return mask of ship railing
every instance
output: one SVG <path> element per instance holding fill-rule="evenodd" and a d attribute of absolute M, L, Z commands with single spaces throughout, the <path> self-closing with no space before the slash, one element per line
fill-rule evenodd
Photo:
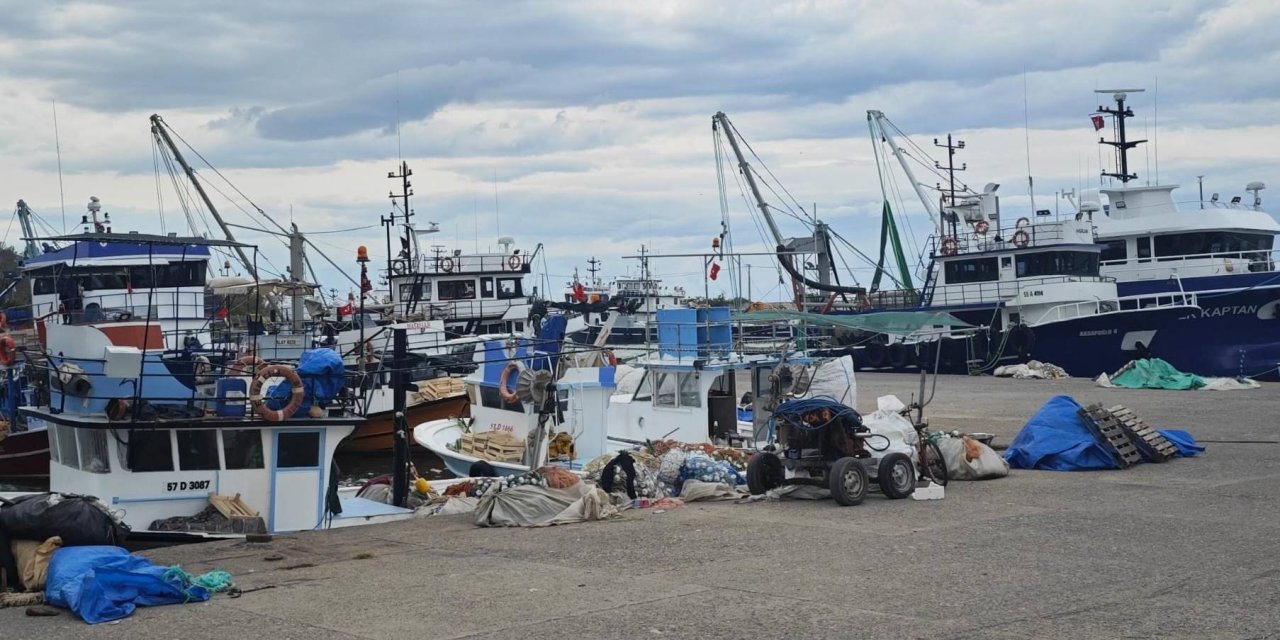
<path fill-rule="evenodd" d="M 1179 291 L 1167 293 L 1148 294 L 1111 299 L 1096 299 L 1055 305 L 1033 319 L 1023 318 L 1029 326 L 1035 326 L 1072 319 L 1121 312 L 1162 309 L 1197 307 L 1196 295 Z"/>
<path fill-rule="evenodd" d="M 44 318 L 63 324 L 102 324 L 145 321 L 159 322 L 180 319 L 207 318 L 206 297 L 204 290 L 167 291 L 136 290 L 132 292 L 125 291 L 67 296 L 55 302 L 39 302 L 32 305 L 33 317 Z"/>
<path fill-rule="evenodd" d="M 1261 249 L 1257 250 L 1236 250 L 1176 255 L 1129 258 L 1103 261 L 1099 265 L 1122 272 L 1127 276 L 1140 276 L 1146 274 L 1168 274 L 1170 270 L 1191 269 L 1198 275 L 1210 275 L 1255 272 L 1268 272 L 1275 271 L 1280 253 L 1278 249 Z"/>
<path fill-rule="evenodd" d="M 1056 276 L 1028 277 L 1010 281 L 994 281 L 975 283 L 938 284 L 933 291 L 930 302 L 934 306 L 960 306 L 1001 302 L 1015 298 L 1024 289 L 1031 287 L 1068 283 L 1099 283 L 1114 282 L 1114 278 L 1102 276 L 1060 275 Z"/>
<path fill-rule="evenodd" d="M 50 393 L 52 411 L 92 415 L 106 415 L 111 400 L 122 401 L 128 420 L 144 422 L 178 418 L 198 418 L 218 414 L 218 408 L 230 404 L 244 406 L 244 419 L 259 420 L 248 403 L 248 387 L 264 364 L 283 364 L 296 367 L 297 360 L 261 358 L 255 356 L 261 335 L 247 332 L 224 332 L 206 344 L 200 344 L 189 329 L 163 331 L 156 326 L 165 344 L 177 344 L 181 347 L 161 350 L 142 350 L 131 356 L 123 352 L 105 353 L 100 357 L 69 357 L 62 355 L 56 344 L 50 347 L 48 360 L 27 362 L 27 376 L 44 389 L 61 391 L 55 399 Z M 365 390 L 387 371 L 380 364 L 372 363 L 365 371 L 344 367 L 340 389 L 325 407 L 327 415 L 362 415 L 367 403 Z M 328 338 L 306 331 L 288 334 L 299 338 L 307 350 L 318 348 Z M 285 381 L 274 376 L 264 382 L 264 392 Z M 307 375 L 300 374 L 305 388 Z M 155 410 L 142 410 L 143 404 Z"/>
<path fill-rule="evenodd" d="M 400 258 L 391 261 L 392 276 L 410 275 L 417 273 L 442 276 L 505 272 L 514 275 L 524 275 L 530 271 L 530 254 L 522 252 L 514 254 L 459 254 L 422 255 L 415 260 Z M 512 268 L 513 258 L 519 259 L 519 266 Z"/>
<path fill-rule="evenodd" d="M 1020 248 L 1015 243 L 1015 237 L 1020 231 L 1027 234 L 1026 247 L 1082 242 L 1077 232 L 1081 225 L 1068 221 L 1056 221 L 1041 223 L 1028 223 L 1018 226 L 1005 227 L 998 229 L 992 224 L 985 233 L 968 230 L 931 239 L 935 255 L 941 254 L 942 246 L 948 239 L 954 238 L 956 242 L 956 255 L 985 252 L 1001 249 Z M 1092 233 L 1090 233 L 1086 242 L 1092 242 Z"/>

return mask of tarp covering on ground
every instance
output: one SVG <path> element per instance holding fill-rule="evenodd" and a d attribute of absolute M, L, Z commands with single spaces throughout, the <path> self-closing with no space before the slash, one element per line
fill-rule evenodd
<path fill-rule="evenodd" d="M 1120 468 L 1120 464 L 1112 452 L 1099 442 L 1089 430 L 1078 412 L 1082 407 L 1070 396 L 1060 395 L 1050 399 L 1032 416 L 1015 437 L 1003 457 L 1013 468 L 1070 471 Z M 1181 455 L 1192 456 L 1203 451 L 1186 431 L 1158 430 L 1177 447 Z"/>
<path fill-rule="evenodd" d="M 557 489 L 534 485 L 519 485 L 502 488 L 494 487 L 481 498 L 475 510 L 475 525 L 485 527 L 529 527 L 548 526 L 614 518 L 620 516 L 620 511 L 608 494 L 594 485 L 578 483 L 567 488 Z"/>
<path fill-rule="evenodd" d="M 1197 389 L 1205 386 L 1205 379 L 1199 376 L 1179 371 L 1166 361 L 1158 358 L 1132 360 L 1108 379 L 1112 386 L 1134 389 L 1157 389 L 1178 390 Z"/>
<path fill-rule="evenodd" d="M 1207 378 L 1179 371 L 1167 362 L 1159 358 L 1153 359 L 1132 361 L 1110 376 L 1104 372 L 1095 381 L 1098 386 L 1111 388 L 1118 387 L 1137 389 L 1155 389 L 1176 390 L 1199 389 L 1214 391 L 1253 389 L 1260 388 L 1260 384 L 1250 378 L 1233 378 L 1227 377 Z"/>
<path fill-rule="evenodd" d="M 207 601 L 211 595 L 208 589 L 190 583 L 185 573 L 157 565 L 145 558 L 131 554 L 123 548 L 111 546 L 63 547 L 54 553 L 48 569 L 46 597 L 50 604 L 71 610 L 91 625 L 128 617 L 137 607 Z"/>
<path fill-rule="evenodd" d="M 61 537 L 65 546 L 123 544 L 129 530 L 94 497 L 69 494 L 45 493 L 22 496 L 0 507 L 0 528 L 6 529 L 9 538 L 31 540 L 42 542 L 54 536 Z"/>

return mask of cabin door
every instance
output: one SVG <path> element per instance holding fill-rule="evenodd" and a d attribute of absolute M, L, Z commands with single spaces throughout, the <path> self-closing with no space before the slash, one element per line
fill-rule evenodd
<path fill-rule="evenodd" d="M 268 528 L 273 532 L 297 531 L 314 529 L 322 523 L 324 502 L 324 469 L 322 465 L 325 435 L 324 430 L 308 429 L 274 429 L 273 434 L 273 449 L 271 469 L 271 504 Z"/>

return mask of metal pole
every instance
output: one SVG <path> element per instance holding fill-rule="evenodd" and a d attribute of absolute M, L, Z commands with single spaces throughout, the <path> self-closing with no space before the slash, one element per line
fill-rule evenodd
<path fill-rule="evenodd" d="M 393 332 L 392 381 L 394 405 L 393 418 L 394 440 L 393 485 L 393 502 L 396 506 L 405 507 L 408 488 L 410 459 L 409 455 L 408 430 L 406 413 L 407 377 L 406 367 L 407 341 L 407 329 L 397 327 Z"/>
<path fill-rule="evenodd" d="M 292 298 L 291 316 L 292 328 L 295 332 L 303 331 L 304 299 L 301 293 L 302 289 L 299 285 L 304 281 L 305 263 L 304 257 L 305 245 L 303 236 L 299 231 L 295 222 L 292 226 L 292 232 L 289 237 L 290 243 L 290 272 L 293 289 L 291 294 Z"/>
<path fill-rule="evenodd" d="M 784 244 L 783 237 L 777 225 L 769 211 L 768 205 L 762 196 L 750 167 L 742 153 L 727 117 L 723 112 L 717 112 L 713 117 L 714 123 L 718 125 L 727 138 L 738 161 L 739 167 L 764 217 L 772 235 L 778 245 Z"/>
<path fill-rule="evenodd" d="M 162 119 L 158 114 L 154 114 L 150 117 L 153 133 L 160 136 L 173 154 L 175 159 L 183 169 L 212 216 L 220 227 L 228 241 L 232 242 L 236 241 L 229 227 L 220 215 L 200 182 L 196 179 L 194 170 L 187 162 L 170 136 Z M 254 263 L 249 260 L 242 247 L 233 245 L 233 249 L 256 282 L 258 274 Z"/>
<path fill-rule="evenodd" d="M 889 146 L 932 220 L 939 234 L 945 234 L 945 229 L 943 225 L 940 213 L 936 206 L 926 194 L 922 185 L 916 178 L 901 150 L 896 143 L 892 135 L 887 128 L 883 126 L 884 114 L 877 110 L 869 110 L 868 119 L 876 124 L 876 128 Z"/>

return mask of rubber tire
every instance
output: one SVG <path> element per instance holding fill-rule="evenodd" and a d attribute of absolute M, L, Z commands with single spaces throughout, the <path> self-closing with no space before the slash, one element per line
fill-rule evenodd
<path fill-rule="evenodd" d="M 852 457 L 845 457 L 837 460 L 831 467 L 828 473 L 828 481 L 833 499 L 841 506 L 855 506 L 859 504 L 866 498 L 869 482 L 869 477 L 860 460 Z M 853 492 L 849 491 L 845 484 L 845 476 L 851 473 L 855 474 L 859 480 L 857 487 Z"/>
<path fill-rule="evenodd" d="M 759 452 L 750 458 L 747 467 L 746 475 L 748 488 L 751 495 L 760 495 L 783 484 L 785 474 L 781 461 L 776 454 L 769 452 Z"/>
<path fill-rule="evenodd" d="M 1014 350 L 1020 358 L 1029 358 L 1035 346 L 1036 339 L 1033 330 L 1026 325 L 1020 324 L 1012 328 L 1009 337 L 1008 346 Z"/>
<path fill-rule="evenodd" d="M 915 468 L 907 454 L 894 452 L 887 455 L 881 459 L 877 471 L 877 482 L 885 496 L 890 499 L 903 499 L 908 497 L 914 492 L 916 484 Z M 899 474 L 894 474 L 895 467 L 898 467 Z M 896 480 L 901 484 L 895 484 Z"/>
<path fill-rule="evenodd" d="M 907 367 L 910 362 L 910 354 L 905 344 L 899 342 L 895 342 L 887 347 L 887 360 L 891 368 L 896 369 L 902 369 Z"/>
<path fill-rule="evenodd" d="M 926 444 L 926 454 L 927 458 L 922 465 L 922 471 L 923 475 L 935 483 L 945 487 L 949 481 L 949 473 L 947 469 L 945 459 L 936 443 L 929 440 Z"/>
<path fill-rule="evenodd" d="M 885 365 L 886 355 L 886 346 L 879 342 L 869 342 L 863 349 L 863 354 L 865 357 L 865 363 L 868 368 L 876 369 L 881 368 Z"/>

